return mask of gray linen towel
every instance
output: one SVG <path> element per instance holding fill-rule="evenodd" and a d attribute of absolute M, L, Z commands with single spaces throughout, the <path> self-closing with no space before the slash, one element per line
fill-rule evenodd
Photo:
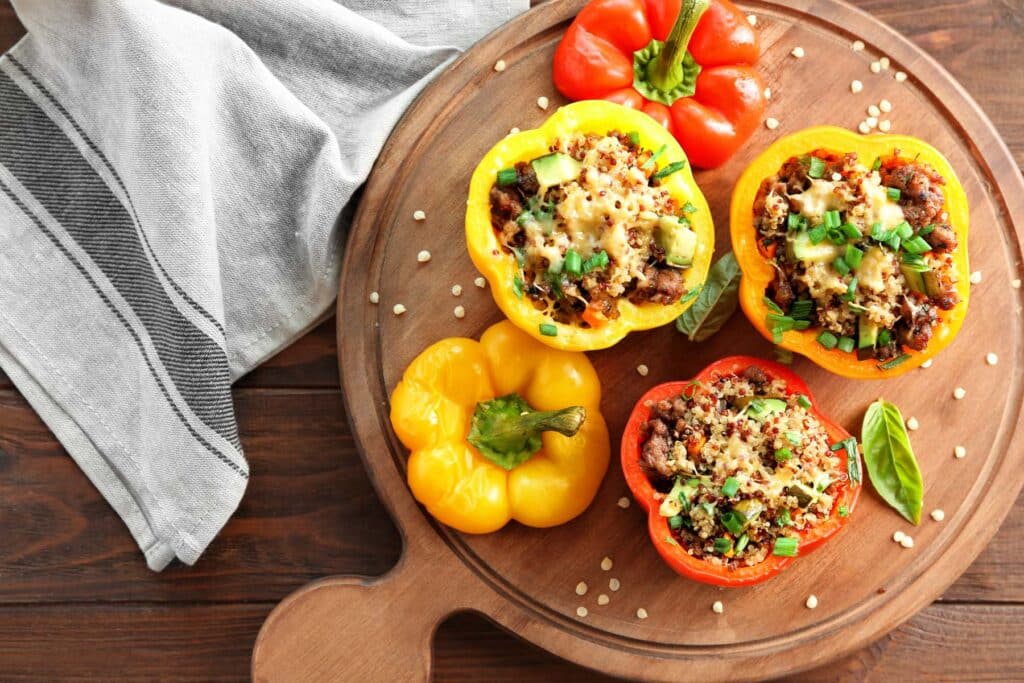
<path fill-rule="evenodd" d="M 28 35 L 0 60 L 0 364 L 124 521 L 155 571 L 176 558 L 193 564 L 237 507 L 250 475 L 237 432 L 229 384 L 298 337 L 328 311 L 334 297 L 345 226 L 340 214 L 366 176 L 389 131 L 413 98 L 460 50 L 527 7 L 528 0 L 181 0 L 165 4 L 151 0 L 13 0 Z"/>

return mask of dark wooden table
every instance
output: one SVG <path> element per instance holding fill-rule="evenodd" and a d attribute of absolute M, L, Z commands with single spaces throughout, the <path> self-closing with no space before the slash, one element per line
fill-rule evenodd
<path fill-rule="evenodd" d="M 235 405 L 253 478 L 239 511 L 195 568 L 176 566 L 159 575 L 149 572 L 126 529 L 6 378 L 0 375 L 0 680 L 242 680 L 248 677 L 251 647 L 263 619 L 281 598 L 311 580 L 334 573 L 381 574 L 394 565 L 400 551 L 399 538 L 369 483 L 349 432 L 337 378 L 333 318 L 241 381 L 235 389 Z M 799 680 L 1024 680 L 1024 502 L 1021 498 L 990 546 L 941 599 L 869 649 L 804 676 Z M 863 0 L 858 4 L 912 38 L 948 68 L 986 109 L 1020 164 L 1024 159 L 1024 0 L 940 0 L 934 4 L 898 0 Z M 607 680 L 516 640 L 474 615 L 457 615 L 442 626 L 435 638 L 436 680 L 541 681 Z M 24 32 L 6 0 L 0 0 L 0 50 L 5 50 Z"/>

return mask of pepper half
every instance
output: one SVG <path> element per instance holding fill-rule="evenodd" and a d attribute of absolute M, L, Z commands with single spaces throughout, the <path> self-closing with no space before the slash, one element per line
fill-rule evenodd
<path fill-rule="evenodd" d="M 715 168 L 725 162 L 758 128 L 764 111 L 764 84 L 754 67 L 760 55 L 759 36 L 740 9 L 727 0 L 593 0 L 582 9 L 561 40 L 554 57 L 553 78 L 557 89 L 572 100 L 606 99 L 639 109 L 652 116 L 675 136 L 694 165 L 700 168 Z"/>
<path fill-rule="evenodd" d="M 490 192 L 499 171 L 547 154 L 553 140 L 583 133 L 605 135 L 612 131 L 637 132 L 640 146 L 652 150 L 665 149 L 655 163 L 658 170 L 687 159 L 675 138 L 644 113 L 604 101 L 586 101 L 561 107 L 538 128 L 506 136 L 487 152 L 471 177 L 465 224 L 467 247 L 474 265 L 488 281 L 494 301 L 510 321 L 536 339 L 551 347 L 575 351 L 595 350 L 612 346 L 632 331 L 654 328 L 672 322 L 693 303 L 694 297 L 686 297 L 674 304 L 619 302 L 620 316 L 602 325 L 586 328 L 556 322 L 532 304 L 529 297 L 518 297 L 515 285 L 519 267 L 513 254 L 503 250 L 491 222 Z M 687 216 L 691 228 L 697 235 L 696 249 L 691 266 L 685 272 L 684 287 L 691 292 L 705 281 L 714 249 L 714 227 L 709 209 L 688 165 L 662 179 L 660 186 L 682 205 L 689 202 L 696 210 Z M 541 333 L 541 324 L 555 335 Z"/>
<path fill-rule="evenodd" d="M 928 164 L 944 178 L 944 210 L 960 244 L 953 254 L 958 302 L 950 311 L 942 311 L 927 347 L 919 352 L 907 350 L 908 358 L 897 364 L 880 363 L 874 359 L 858 360 L 856 355 L 837 349 L 827 349 L 816 340 L 817 329 L 784 331 L 779 346 L 802 355 L 835 374 L 852 379 L 879 379 L 897 376 L 917 367 L 937 354 L 955 338 L 966 316 L 970 286 L 970 274 L 967 249 L 969 213 L 966 195 L 949 162 L 932 146 L 914 137 L 888 134 L 863 136 L 841 128 L 824 126 L 809 128 L 785 137 L 772 144 L 748 166 L 736 184 L 732 197 L 730 215 L 733 251 L 743 273 L 740 289 L 740 303 L 748 319 L 765 338 L 772 340 L 773 335 L 766 322 L 771 311 L 765 301 L 765 292 L 774 275 L 774 268 L 770 259 L 760 251 L 753 221 L 753 205 L 762 181 L 774 175 L 788 159 L 821 149 L 842 153 L 855 152 L 861 160 L 890 156 L 898 148 L 901 158 L 913 159 Z"/>
<path fill-rule="evenodd" d="M 467 533 L 486 533 L 499 529 L 513 519 L 531 527 L 549 527 L 566 522 L 583 512 L 594 498 L 606 471 L 610 455 L 608 430 L 600 412 L 601 387 L 595 370 L 584 354 L 551 349 L 533 340 L 505 320 L 486 329 L 479 342 L 468 338 L 448 338 L 431 345 L 412 361 L 391 396 L 391 422 L 398 437 L 410 451 L 406 479 L 415 497 L 440 522 Z"/>
<path fill-rule="evenodd" d="M 705 583 L 728 587 L 735 587 L 756 584 L 777 575 L 797 558 L 771 555 L 757 565 L 732 569 L 694 557 L 672 537 L 668 519 L 659 512 L 660 500 L 641 464 L 644 435 L 643 427 L 651 418 L 651 405 L 658 401 L 684 395 L 699 389 L 699 383 L 710 384 L 722 376 L 739 375 L 749 368 L 756 367 L 764 371 L 770 380 L 783 380 L 786 385 L 786 395 L 803 394 L 811 401 L 809 410 L 824 427 L 834 444 L 852 438 L 848 432 L 822 414 L 803 380 L 789 369 L 775 362 L 744 356 L 733 356 L 716 361 L 705 368 L 691 380 L 670 382 L 657 385 L 644 394 L 636 404 L 627 421 L 621 445 L 621 464 L 627 484 L 634 498 L 648 514 L 648 531 L 655 548 L 668 565 L 680 575 Z M 861 487 L 859 480 L 860 465 L 859 454 L 852 470 L 846 448 L 835 451 L 842 470 L 858 472 L 858 481 L 844 480 L 837 484 L 838 488 L 829 518 L 799 534 L 797 556 L 804 556 L 833 536 L 846 524 L 859 498 Z M 847 516 L 840 513 L 843 507 Z"/>

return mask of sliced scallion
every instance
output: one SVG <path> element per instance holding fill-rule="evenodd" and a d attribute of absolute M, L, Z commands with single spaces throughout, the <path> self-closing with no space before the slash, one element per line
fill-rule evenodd
<path fill-rule="evenodd" d="M 847 239 L 858 239 L 863 236 L 860 230 L 856 225 L 850 223 L 843 223 L 840 227 Z"/>
<path fill-rule="evenodd" d="M 660 180 L 685 168 L 687 161 L 677 161 L 667 165 L 653 174 L 651 179 Z"/>
<path fill-rule="evenodd" d="M 930 224 L 925 226 L 920 230 L 918 234 L 923 236 L 929 234 L 934 231 L 936 226 L 934 224 Z"/>
<path fill-rule="evenodd" d="M 823 223 L 827 229 L 836 228 L 840 226 L 841 222 L 840 212 L 837 210 L 826 210 L 823 216 Z"/>
<path fill-rule="evenodd" d="M 498 186 L 507 186 L 515 184 L 518 180 L 518 175 L 515 168 L 505 168 L 498 171 L 496 180 Z"/>
<path fill-rule="evenodd" d="M 898 201 L 901 196 L 901 191 L 897 188 L 891 187 L 887 187 L 886 192 L 887 198 L 892 201 Z"/>
<path fill-rule="evenodd" d="M 931 245 L 919 235 L 917 235 L 910 239 L 903 242 L 903 249 L 912 254 L 922 254 L 932 249 Z"/>
<path fill-rule="evenodd" d="M 843 296 L 844 301 L 851 302 L 854 298 L 857 290 L 858 284 L 858 277 L 853 277 L 848 284 L 847 291 Z"/>
<path fill-rule="evenodd" d="M 884 329 L 879 332 L 877 339 L 877 344 L 882 347 L 887 346 L 891 343 L 891 334 L 888 329 Z"/>
<path fill-rule="evenodd" d="M 747 534 L 743 534 L 736 542 L 735 547 L 735 552 L 740 553 L 746 548 L 749 543 L 749 538 Z"/>
<path fill-rule="evenodd" d="M 860 264 L 864 254 L 862 250 L 851 244 L 847 246 L 844 256 L 846 263 L 853 269 L 858 268 Z"/>
<path fill-rule="evenodd" d="M 827 230 L 824 225 L 818 225 L 813 228 L 807 233 L 808 237 L 812 244 L 818 244 L 826 238 Z"/>
<path fill-rule="evenodd" d="M 789 509 L 783 509 L 781 513 L 777 516 L 777 524 L 783 527 L 792 525 L 792 521 Z"/>
<path fill-rule="evenodd" d="M 911 237 L 913 233 L 913 229 L 908 222 L 904 221 L 894 227 L 901 239 L 906 240 Z"/>
<path fill-rule="evenodd" d="M 744 520 L 741 518 L 740 514 L 734 511 L 728 511 L 721 516 L 720 520 L 723 526 L 732 534 L 738 534 L 742 532 L 744 524 Z"/>
<path fill-rule="evenodd" d="M 839 516 L 844 518 L 848 516 L 849 512 L 847 505 L 839 505 L 838 512 Z"/>
<path fill-rule="evenodd" d="M 541 323 L 539 326 L 539 331 L 541 335 L 546 336 L 553 337 L 557 336 L 558 331 L 556 325 L 549 323 Z"/>
<path fill-rule="evenodd" d="M 847 275 L 851 269 L 844 257 L 840 256 L 835 259 L 832 264 L 834 269 L 842 275 Z"/>
<path fill-rule="evenodd" d="M 882 162 L 880 157 L 876 157 L 872 165 L 872 169 L 873 171 L 877 171 L 881 168 Z"/>
<path fill-rule="evenodd" d="M 819 344 L 829 350 L 834 349 L 838 343 L 838 338 L 829 331 L 825 330 L 818 335 L 817 340 Z"/>
<path fill-rule="evenodd" d="M 791 537 L 781 536 L 776 538 L 773 547 L 773 555 L 784 557 L 796 557 L 798 549 L 798 539 Z"/>
<path fill-rule="evenodd" d="M 639 145 L 640 139 L 639 132 L 634 130 L 635 131 L 631 131 L 627 134 L 628 138 L 633 145 Z"/>
<path fill-rule="evenodd" d="M 809 318 L 814 309 L 814 300 L 802 299 L 794 302 L 791 307 L 789 316 L 795 320 L 804 320 Z"/>
<path fill-rule="evenodd" d="M 792 458 L 793 454 L 791 449 L 787 447 L 785 447 L 774 450 L 774 456 L 777 462 L 783 462 Z"/>
<path fill-rule="evenodd" d="M 796 431 L 790 430 L 785 433 L 787 440 L 792 444 L 796 446 L 801 445 L 802 441 L 802 437 L 800 433 Z"/>
<path fill-rule="evenodd" d="M 797 231 L 806 229 L 807 225 L 807 221 L 805 217 L 797 213 L 790 212 L 787 217 L 787 228 L 790 230 Z"/>
<path fill-rule="evenodd" d="M 713 544 L 715 552 L 725 555 L 733 550 L 733 541 L 730 539 L 722 537 L 714 538 Z"/>
<path fill-rule="evenodd" d="M 566 253 L 563 266 L 563 269 L 566 274 L 572 276 L 577 277 L 581 275 L 583 262 L 582 258 L 575 249 L 569 249 Z"/>
<path fill-rule="evenodd" d="M 777 314 L 782 315 L 785 313 L 773 300 L 766 296 L 763 299 L 766 306 L 772 311 Z"/>
<path fill-rule="evenodd" d="M 680 515 L 676 515 L 667 519 L 670 529 L 676 530 L 680 529 L 683 525 L 683 517 Z"/>
<path fill-rule="evenodd" d="M 697 207 L 693 204 L 691 202 L 687 201 L 682 208 L 683 213 L 687 214 L 691 214 L 697 212 Z"/>
<path fill-rule="evenodd" d="M 813 406 L 810 400 L 806 395 L 798 394 L 796 399 L 798 404 L 805 409 L 809 409 Z"/>
<path fill-rule="evenodd" d="M 739 488 L 739 481 L 735 478 L 730 476 L 725 481 L 721 490 L 723 496 L 730 498 L 736 494 Z"/>
<path fill-rule="evenodd" d="M 664 153 L 668 146 L 664 144 L 656 151 L 655 151 L 651 157 L 641 165 L 641 168 L 647 168 L 655 164 L 656 160 Z"/>
<path fill-rule="evenodd" d="M 855 341 L 852 337 L 844 336 L 839 339 L 837 344 L 837 348 L 842 351 L 846 353 L 850 353 L 854 350 L 855 346 Z"/>
<path fill-rule="evenodd" d="M 513 279 L 512 288 L 514 293 L 517 298 L 522 299 L 523 297 L 523 281 L 520 275 L 518 273 Z"/>
<path fill-rule="evenodd" d="M 910 358 L 910 354 L 902 354 L 894 358 L 878 365 L 880 369 L 886 370 L 894 368 L 901 364 Z"/>
<path fill-rule="evenodd" d="M 826 165 L 824 161 L 817 157 L 811 156 L 809 159 L 809 163 L 808 176 L 815 179 L 819 179 L 822 178 L 825 172 Z"/>

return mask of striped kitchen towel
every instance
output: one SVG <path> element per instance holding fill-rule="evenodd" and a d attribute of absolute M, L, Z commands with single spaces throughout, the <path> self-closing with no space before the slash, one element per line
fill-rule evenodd
<path fill-rule="evenodd" d="M 528 0 L 199 0 L 75 0 L 14 0 L 14 6 L 29 34 L 0 60 L 0 364 L 127 525 L 154 571 L 177 559 L 193 564 L 234 511 L 250 477 L 233 414 L 230 383 L 294 340 L 329 311 L 334 298 L 347 206 L 395 122 L 419 90 L 467 45 L 528 6 Z"/>

